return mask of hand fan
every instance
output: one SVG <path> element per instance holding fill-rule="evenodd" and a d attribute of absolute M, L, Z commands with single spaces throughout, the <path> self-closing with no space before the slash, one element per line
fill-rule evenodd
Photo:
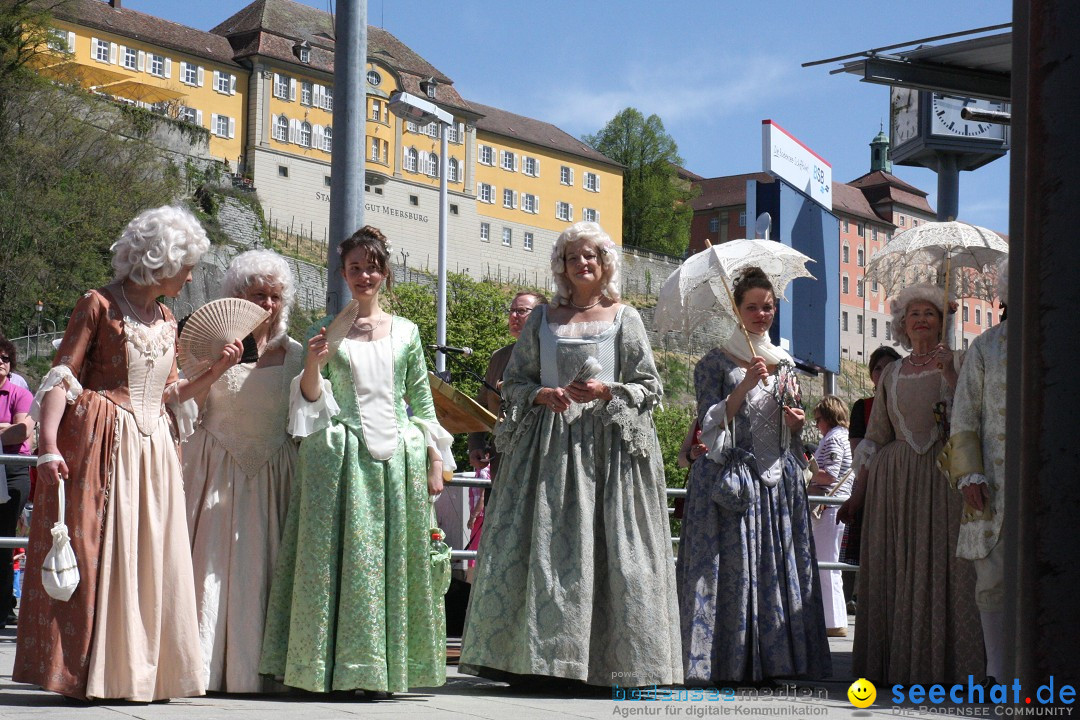
<path fill-rule="evenodd" d="M 347 336 L 356 318 L 359 311 L 359 303 L 355 300 L 351 300 L 336 316 L 327 328 L 326 334 L 326 338 L 328 346 L 332 353 Z"/>
<path fill-rule="evenodd" d="M 254 303 L 238 298 L 222 298 L 208 303 L 196 310 L 187 320 L 180 334 L 179 342 L 178 365 L 188 379 L 193 379 L 207 370 L 219 358 L 224 347 L 235 340 L 244 338 L 269 317 L 270 313 Z"/>

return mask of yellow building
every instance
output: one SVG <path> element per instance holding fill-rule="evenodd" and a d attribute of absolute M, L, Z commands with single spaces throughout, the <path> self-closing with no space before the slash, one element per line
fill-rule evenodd
<path fill-rule="evenodd" d="M 243 151 L 248 72 L 237 61 L 227 39 L 122 7 L 120 1 L 70 0 L 51 9 L 54 29 L 49 45 L 51 54 L 38 62 L 41 73 L 66 80 L 75 80 L 92 92 L 163 113 L 208 129 L 210 154 L 218 160 L 236 163 Z"/>
<path fill-rule="evenodd" d="M 439 175 L 446 160 L 449 201 L 448 233 L 451 270 L 549 285 L 549 247 L 562 229 L 579 220 L 597 220 L 621 244 L 622 167 L 553 125 L 465 100 L 448 77 L 383 28 L 368 27 L 365 222 L 378 226 L 391 238 L 400 263 L 433 270 L 437 261 Z M 55 61 L 43 71 L 73 74 L 92 91 L 168 113 L 210 129 L 210 152 L 251 179 L 271 224 L 321 241 L 328 236 L 333 130 L 334 24 L 329 13 L 291 0 L 256 0 L 206 33 L 121 7 L 119 0 L 73 0 L 56 9 Z M 454 124 L 447 129 L 448 158 L 439 158 L 441 126 L 417 126 L 390 113 L 388 100 L 398 90 L 426 98 L 454 116 Z"/>

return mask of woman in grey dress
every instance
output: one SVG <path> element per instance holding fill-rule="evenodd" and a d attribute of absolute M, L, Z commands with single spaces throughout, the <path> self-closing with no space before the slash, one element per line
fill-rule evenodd
<path fill-rule="evenodd" d="M 639 314 L 619 301 L 619 259 L 615 245 L 595 222 L 574 224 L 561 234 L 552 252 L 552 269 L 559 289 L 552 303 L 533 311 L 515 348 L 503 379 L 504 420 L 496 427 L 496 442 L 503 455 L 489 506 L 464 637 L 462 671 L 508 681 L 537 675 L 601 685 L 638 686 L 681 683 L 683 674 L 662 458 L 651 414 L 662 398 L 662 388 Z"/>
<path fill-rule="evenodd" d="M 743 332 L 738 332 L 722 347 L 711 350 L 696 364 L 695 375 L 698 415 L 709 454 L 692 465 L 678 559 L 679 590 L 686 683 L 758 682 L 780 677 L 829 676 L 831 669 L 816 562 L 814 558 L 809 508 L 803 481 L 804 460 L 800 435 L 806 417 L 798 403 L 791 356 L 770 342 L 768 332 L 775 316 L 775 294 L 768 278 L 759 268 L 748 268 L 735 282 L 734 297 L 739 317 L 753 344 L 753 353 Z"/>

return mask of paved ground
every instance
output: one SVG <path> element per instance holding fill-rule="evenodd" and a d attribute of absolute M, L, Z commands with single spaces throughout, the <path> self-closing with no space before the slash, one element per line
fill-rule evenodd
<path fill-rule="evenodd" d="M 625 718 L 636 717 L 695 718 L 752 716 L 782 718 L 920 716 L 917 710 L 899 710 L 881 702 L 865 711 L 856 710 L 847 699 L 847 689 L 852 680 L 850 670 L 851 638 L 831 639 L 835 682 L 789 684 L 772 691 L 773 697 L 754 697 L 749 690 L 727 700 L 720 690 L 713 700 L 680 699 L 650 702 L 614 699 L 608 689 L 523 693 L 501 684 L 462 675 L 449 665 L 447 685 L 438 689 L 420 690 L 380 702 L 366 702 L 359 698 L 331 699 L 316 695 L 262 696 L 213 695 L 201 698 L 174 700 L 166 704 L 121 703 L 89 705 L 77 704 L 30 686 L 10 682 L 15 646 L 14 628 L 0 629 L 0 718 L 101 720 L 198 718 L 234 720 L 338 720 L 365 717 L 382 719 L 405 718 L 468 718 L 526 720 L 564 718 Z"/>

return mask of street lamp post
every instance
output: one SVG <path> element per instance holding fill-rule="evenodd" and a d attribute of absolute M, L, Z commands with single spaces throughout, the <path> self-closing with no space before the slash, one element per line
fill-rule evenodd
<path fill-rule="evenodd" d="M 437 345 L 446 346 L 447 234 L 448 198 L 447 190 L 448 148 L 447 131 L 453 124 L 453 116 L 433 103 L 417 96 L 406 92 L 397 92 L 390 96 L 389 109 L 403 119 L 413 120 L 419 124 L 427 124 L 434 121 L 440 123 L 439 194 L 438 259 L 437 305 Z M 446 354 L 439 349 L 436 353 L 436 371 L 441 374 L 446 371 Z"/>

